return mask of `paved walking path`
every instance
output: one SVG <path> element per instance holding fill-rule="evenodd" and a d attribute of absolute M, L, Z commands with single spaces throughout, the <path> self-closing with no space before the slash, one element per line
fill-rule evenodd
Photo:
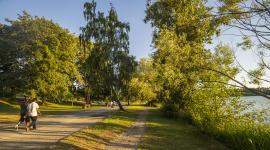
<path fill-rule="evenodd" d="M 96 123 L 102 120 L 105 116 L 107 114 L 113 110 L 109 109 L 103 109 L 101 110 L 94 110 L 84 111 L 72 114 L 66 115 L 50 115 L 38 118 L 38 127 L 37 125 L 38 130 L 30 130 L 29 132 L 25 132 L 25 129 L 21 128 L 17 132 L 14 127 L 16 125 L 13 123 L 6 123 L 0 122 L 0 150 L 11 150 L 18 149 L 16 150 L 41 149 L 47 149 L 56 142 L 61 139 L 83 128 L 88 126 L 88 125 Z"/>
<path fill-rule="evenodd" d="M 105 148 L 103 149 L 107 150 L 136 150 L 138 149 L 138 145 L 142 136 L 143 136 L 144 131 L 145 127 L 145 123 L 147 116 L 148 112 L 149 111 L 145 110 L 141 112 L 135 124 L 131 127 L 124 133 L 115 139 L 109 142 L 112 143 Z"/>

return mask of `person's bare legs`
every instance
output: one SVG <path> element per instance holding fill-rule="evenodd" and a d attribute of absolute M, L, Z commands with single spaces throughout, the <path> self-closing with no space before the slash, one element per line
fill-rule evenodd
<path fill-rule="evenodd" d="M 18 131 L 19 125 L 22 123 L 20 121 L 15 125 L 16 131 Z"/>

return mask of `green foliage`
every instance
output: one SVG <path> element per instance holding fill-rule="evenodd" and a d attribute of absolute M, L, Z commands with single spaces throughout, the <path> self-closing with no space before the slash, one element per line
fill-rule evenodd
<path fill-rule="evenodd" d="M 74 80 L 80 81 L 80 75 L 76 66 L 77 54 L 77 47 L 75 38 L 67 30 L 62 28 L 57 24 L 42 17 L 33 17 L 24 11 L 22 15 L 18 15 L 18 19 L 14 21 L 8 20 L 9 25 L 5 25 L 0 28 L 2 36 L 0 36 L 0 47 L 1 55 L 0 64 L 2 72 L 1 73 L 1 79 L 5 82 L 5 86 L 8 86 L 16 91 L 23 92 L 34 91 L 36 95 L 40 96 L 44 99 L 59 100 L 63 99 L 70 93 L 70 89 Z"/>
<path fill-rule="evenodd" d="M 157 90 L 157 86 L 155 82 L 155 71 L 153 68 L 153 61 L 150 59 L 141 59 L 137 67 L 136 72 L 134 72 L 133 77 L 130 82 L 129 85 L 129 92 L 128 90 L 130 97 L 134 100 L 138 100 L 148 102 L 155 100 L 157 96 L 156 92 Z"/>
<path fill-rule="evenodd" d="M 219 32 L 220 25 L 229 23 L 231 18 L 224 15 L 215 18 L 212 12 L 212 8 L 207 6 L 203 1 L 197 0 L 191 0 L 187 1 L 179 0 L 158 0 L 151 3 L 148 7 L 145 20 L 149 22 L 155 28 L 153 42 L 156 49 L 153 55 L 154 68 L 156 72 L 156 83 L 159 87 L 157 93 L 159 99 L 163 104 L 165 116 L 168 111 L 176 110 L 181 110 L 191 117 L 193 123 L 203 131 L 216 136 L 220 136 L 233 147 L 237 149 L 246 148 L 246 141 L 251 141 L 258 144 L 252 144 L 250 149 L 255 148 L 267 147 L 267 143 L 260 142 L 258 139 L 264 141 L 266 136 L 256 139 L 251 139 L 250 136 L 256 136 L 256 131 L 252 131 L 253 127 L 260 127 L 261 123 L 259 117 L 252 117 L 242 111 L 246 109 L 246 106 L 241 104 L 238 100 L 239 93 L 230 83 L 238 72 L 238 68 L 234 64 L 234 59 L 232 51 L 228 45 L 224 44 L 218 44 L 214 50 L 205 49 L 205 44 L 211 42 L 212 37 Z M 237 10 L 239 1 L 222 1 L 224 4 L 224 8 L 220 8 L 219 12 L 229 13 L 229 9 Z M 245 130 L 233 130 L 230 128 L 245 128 Z M 255 71 L 253 75 L 260 75 L 260 72 Z M 234 144 L 241 141 L 244 142 L 239 145 Z M 266 132 L 266 128 L 261 128 L 264 132 Z M 249 46 L 247 41 L 245 45 Z"/>
<path fill-rule="evenodd" d="M 251 49 L 254 45 L 252 44 L 254 44 L 249 36 L 244 36 L 242 40 L 244 40 L 242 42 L 237 44 L 237 46 L 242 48 L 243 50 L 247 50 Z"/>
<path fill-rule="evenodd" d="M 262 80 L 260 79 L 263 79 L 264 75 L 265 75 L 266 69 L 264 65 L 259 65 L 258 68 L 257 68 L 253 70 L 249 71 L 248 77 L 249 77 L 251 81 L 249 82 L 252 84 L 259 86 L 262 84 Z"/>
<path fill-rule="evenodd" d="M 112 6 L 108 13 L 108 16 L 105 16 L 103 12 L 97 11 L 96 13 L 96 2 L 92 1 L 91 3 L 87 2 L 84 5 L 84 16 L 87 22 L 86 26 L 82 28 L 81 40 L 84 47 L 89 43 L 93 43 L 94 47 L 87 48 L 87 51 L 89 51 L 89 56 L 83 66 L 86 89 L 90 89 L 86 92 L 88 95 L 92 94 L 98 95 L 102 95 L 106 97 L 111 97 L 118 102 L 120 97 L 125 97 L 127 92 L 127 87 L 128 83 L 131 78 L 130 76 L 135 68 L 136 63 L 134 57 L 129 55 L 129 38 L 128 33 L 130 29 L 129 24 L 124 22 L 121 22 L 118 18 L 116 10 Z"/>
<path fill-rule="evenodd" d="M 167 103 L 163 104 L 161 109 L 164 115 L 169 118 L 178 118 L 179 114 L 179 109 L 177 105 L 172 103 Z"/>

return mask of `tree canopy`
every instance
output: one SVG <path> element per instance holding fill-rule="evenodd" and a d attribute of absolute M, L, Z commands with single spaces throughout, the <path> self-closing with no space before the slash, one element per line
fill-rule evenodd
<path fill-rule="evenodd" d="M 33 17 L 24 11 L 22 15 L 18 15 L 18 19 L 14 21 L 11 20 L 7 20 L 9 24 L 5 25 L 1 25 L 0 32 L 0 51 L 1 55 L 0 61 L 2 86 L 11 88 L 13 92 L 19 92 L 28 93 L 31 91 L 38 95 L 44 99 L 60 100 L 69 95 L 71 86 L 75 80 L 80 81 L 81 79 L 76 63 L 77 59 L 77 46 L 75 41 L 75 37 L 66 30 L 62 28 L 57 24 L 42 17 Z"/>
<path fill-rule="evenodd" d="M 109 97 L 118 103 L 118 104 L 123 111 L 122 105 L 119 100 L 125 93 L 128 82 L 136 64 L 135 61 L 135 57 L 129 55 L 129 38 L 128 33 L 130 29 L 129 24 L 124 22 L 121 22 L 118 18 L 115 8 L 111 6 L 107 16 L 102 12 L 96 10 L 96 2 L 92 1 L 91 3 L 87 2 L 84 5 L 84 15 L 86 22 L 86 26 L 82 28 L 82 33 L 80 37 L 83 46 L 86 50 L 90 52 L 87 60 L 84 66 L 85 70 L 84 74 L 86 85 L 89 90 L 87 98 L 91 93 L 90 91 L 94 92 L 98 96 L 100 92 L 104 97 Z M 94 46 L 89 48 L 85 47 L 88 43 L 93 43 Z"/>

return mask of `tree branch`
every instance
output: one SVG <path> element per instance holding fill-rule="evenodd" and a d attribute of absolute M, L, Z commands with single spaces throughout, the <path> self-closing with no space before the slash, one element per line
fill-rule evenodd
<path fill-rule="evenodd" d="M 224 76 L 230 79 L 238 84 L 244 88 L 255 94 L 259 95 L 266 98 L 270 100 L 270 97 L 266 94 L 258 90 L 254 89 L 252 89 L 248 87 L 239 81 L 237 80 L 225 73 L 211 68 L 201 67 L 198 69 L 209 70 L 207 71 L 212 71 L 219 74 Z"/>

